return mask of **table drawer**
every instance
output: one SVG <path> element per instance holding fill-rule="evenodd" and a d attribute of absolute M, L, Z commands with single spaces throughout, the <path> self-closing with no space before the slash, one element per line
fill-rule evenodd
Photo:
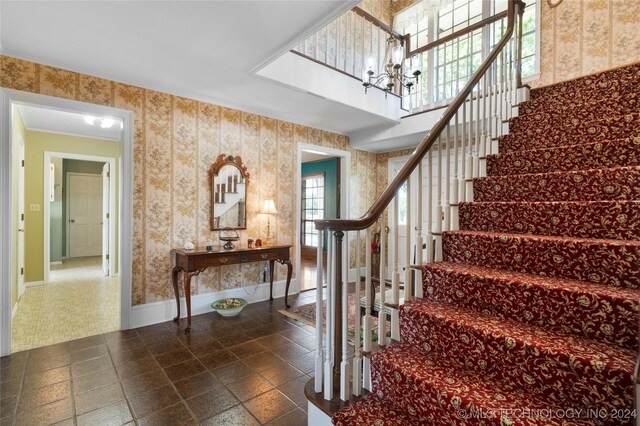
<path fill-rule="evenodd" d="M 246 256 L 248 262 L 252 262 L 278 259 L 278 255 L 277 251 L 273 250 L 274 251 L 254 252 L 246 253 L 241 256 Z"/>
<path fill-rule="evenodd" d="M 192 266 L 192 270 L 196 270 L 201 269 L 207 267 L 218 266 L 241 263 L 245 260 L 241 260 L 238 254 L 225 254 L 219 255 L 195 258 L 193 260 Z"/>

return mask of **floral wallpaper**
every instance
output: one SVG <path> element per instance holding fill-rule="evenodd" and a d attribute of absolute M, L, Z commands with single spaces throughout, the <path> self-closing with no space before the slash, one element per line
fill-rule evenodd
<path fill-rule="evenodd" d="M 529 83 L 532 87 L 539 87 L 640 61 L 640 1 L 632 0 L 566 0 L 553 9 L 545 2 L 541 2 L 541 74 L 540 79 Z"/>
<path fill-rule="evenodd" d="M 392 4 L 393 0 L 364 0 L 358 4 L 360 8 L 381 21 L 387 24 L 391 24 L 392 12 Z"/>
<path fill-rule="evenodd" d="M 170 250 L 190 241 L 203 247 L 208 240 L 217 241 L 217 234 L 209 230 L 209 186 L 208 169 L 220 153 L 240 155 L 251 173 L 247 203 L 248 230 L 240 232 L 242 239 L 264 236 L 267 221 L 259 214 L 264 198 L 275 198 L 279 213 L 271 223 L 276 243 L 297 245 L 295 233 L 295 187 L 297 143 L 305 143 L 352 151 L 350 205 L 353 217 L 364 211 L 372 204 L 375 193 L 376 154 L 353 150 L 348 147 L 348 137 L 296 124 L 64 70 L 0 55 L 0 86 L 20 90 L 121 108 L 134 111 L 134 197 L 132 304 L 138 305 L 172 298 Z M 239 266 L 235 265 L 207 270 L 196 279 L 192 289 L 193 294 L 201 294 L 260 282 L 260 263 Z M 276 279 L 285 279 L 285 268 L 276 267 Z M 294 249 L 291 256 L 294 262 L 296 255 Z"/>

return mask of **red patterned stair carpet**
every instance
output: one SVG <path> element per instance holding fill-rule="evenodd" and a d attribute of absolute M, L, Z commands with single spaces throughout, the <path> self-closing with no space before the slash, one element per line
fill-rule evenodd
<path fill-rule="evenodd" d="M 401 341 L 372 355 L 372 393 L 334 414 L 334 425 L 616 425 L 635 424 L 633 395 L 635 362 L 638 358 L 638 326 L 640 319 L 640 68 L 638 64 L 531 91 L 531 101 L 520 106 L 520 116 L 510 122 L 510 133 L 499 140 L 500 153 L 487 157 L 487 176 L 473 180 L 474 202 L 461 203 L 459 210 L 460 230 L 443 233 L 443 262 L 423 266 L 424 298 L 401 306 Z"/>

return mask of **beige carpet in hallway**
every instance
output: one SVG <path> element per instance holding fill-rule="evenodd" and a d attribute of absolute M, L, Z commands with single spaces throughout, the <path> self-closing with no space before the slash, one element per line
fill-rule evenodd
<path fill-rule="evenodd" d="M 62 265 L 52 265 L 49 284 L 32 287 L 28 287 L 19 302 L 17 311 L 12 323 L 12 351 L 15 352 L 103 333 L 119 330 L 120 315 L 119 308 L 119 279 L 102 276 L 100 256 L 67 260 Z"/>

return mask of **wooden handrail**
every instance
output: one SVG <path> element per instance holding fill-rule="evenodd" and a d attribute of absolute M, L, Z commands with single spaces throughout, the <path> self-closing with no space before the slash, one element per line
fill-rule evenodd
<path fill-rule="evenodd" d="M 348 231 L 363 230 L 369 228 L 382 214 L 396 194 L 398 190 L 420 163 L 456 113 L 465 102 L 474 87 L 481 79 L 512 36 L 514 31 L 516 4 L 522 9 L 524 4 L 521 0 L 513 0 L 508 3 L 507 16 L 507 29 L 498 43 L 476 71 L 458 95 L 447 108 L 440 119 L 416 148 L 400 171 L 364 215 L 358 219 L 318 219 L 314 221 L 317 230 L 337 230 Z"/>
<path fill-rule="evenodd" d="M 359 7 L 355 6 L 351 10 L 368 21 L 394 37 L 399 39 L 403 39 L 405 37 L 399 33 L 385 23 L 381 21 Z"/>
<path fill-rule="evenodd" d="M 476 30 L 482 28 L 487 25 L 502 19 L 508 16 L 508 11 L 504 11 L 473 24 L 461 30 L 455 32 L 425 45 L 413 51 L 408 52 L 410 56 L 430 50 L 442 44 L 444 44 L 459 37 Z"/>

